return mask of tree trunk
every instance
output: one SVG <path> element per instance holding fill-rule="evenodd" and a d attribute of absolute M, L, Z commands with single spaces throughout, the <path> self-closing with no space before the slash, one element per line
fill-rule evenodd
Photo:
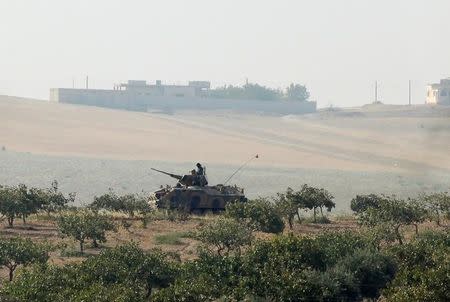
<path fill-rule="evenodd" d="M 404 244 L 403 243 L 401 235 L 399 231 L 400 225 L 399 225 L 395 228 L 395 232 L 397 239 L 398 240 L 400 245 Z"/>
<path fill-rule="evenodd" d="M 93 239 L 93 247 L 98 248 L 98 246 L 99 246 L 97 241 L 95 240 L 97 239 Z"/>
<path fill-rule="evenodd" d="M 26 216 L 24 215 L 22 215 L 22 219 L 24 226 L 26 223 Z"/>
<path fill-rule="evenodd" d="M 288 222 L 290 230 L 294 229 L 293 228 L 293 218 L 295 218 L 291 216 L 289 217 L 288 218 Z"/>
<path fill-rule="evenodd" d="M 81 241 L 80 241 L 80 250 L 82 255 L 84 251 L 84 249 L 83 243 L 85 242 Z"/>
<path fill-rule="evenodd" d="M 418 235 L 418 224 L 414 224 L 415 228 L 415 234 Z"/>
<path fill-rule="evenodd" d="M 314 219 L 314 223 L 316 223 L 316 209 L 314 206 L 313 211 Z"/>
<path fill-rule="evenodd" d="M 9 281 L 11 282 L 13 279 L 13 275 L 15 270 L 17 266 L 16 265 L 12 265 L 14 266 L 9 267 Z"/>
<path fill-rule="evenodd" d="M 9 217 L 8 218 L 8 226 L 12 228 L 13 226 L 14 218 L 15 217 L 11 216 Z"/>
<path fill-rule="evenodd" d="M 321 215 L 323 218 L 323 211 L 321 206 L 320 209 Z"/>

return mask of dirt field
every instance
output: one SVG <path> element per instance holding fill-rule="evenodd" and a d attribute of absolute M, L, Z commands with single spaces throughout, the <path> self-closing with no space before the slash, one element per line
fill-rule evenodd
<path fill-rule="evenodd" d="M 372 192 L 412 196 L 424 191 L 449 191 L 450 167 L 450 108 L 418 106 L 392 106 L 374 105 L 351 109 L 328 111 L 302 116 L 285 116 L 237 115 L 230 112 L 178 112 L 172 115 L 131 112 L 90 107 L 0 97 L 0 148 L 4 146 L 5 151 L 0 151 L 0 184 L 16 184 L 21 182 L 35 186 L 48 186 L 56 178 L 65 192 L 78 192 L 77 204 L 90 204 L 94 195 L 103 193 L 110 187 L 120 192 L 152 191 L 162 184 L 173 183 L 172 179 L 150 171 L 153 167 L 180 174 L 187 173 L 198 160 L 206 165 L 210 183 L 221 183 L 253 154 L 261 156 L 233 178 L 232 182 L 244 187 L 249 197 L 266 196 L 284 190 L 289 186 L 297 188 L 304 183 L 325 187 L 335 195 L 338 211 L 347 211 L 350 199 L 357 194 Z"/>

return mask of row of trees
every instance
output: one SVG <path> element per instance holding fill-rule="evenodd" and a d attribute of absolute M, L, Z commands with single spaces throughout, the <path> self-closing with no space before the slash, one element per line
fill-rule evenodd
<path fill-rule="evenodd" d="M 14 226 L 14 220 L 19 217 L 22 218 L 24 224 L 26 223 L 26 219 L 29 215 L 34 214 L 40 211 L 44 211 L 49 215 L 67 208 L 68 204 L 75 200 L 75 193 L 72 193 L 66 196 L 58 190 L 58 185 L 57 181 L 54 181 L 50 188 L 46 189 L 34 188 L 35 187 L 29 188 L 23 184 L 16 186 L 0 186 L 0 214 L 7 219 L 9 228 Z"/>
<path fill-rule="evenodd" d="M 357 195 L 351 202 L 351 208 L 356 215 L 360 224 L 371 229 L 374 235 L 382 238 L 386 241 L 398 240 L 399 244 L 403 244 L 404 237 L 401 229 L 406 226 L 414 226 L 416 235 L 418 232 L 418 226 L 426 220 L 435 221 L 440 226 L 442 216 L 450 219 L 450 196 L 446 193 L 437 193 L 439 194 L 422 195 L 417 199 L 401 199 L 395 196 L 377 195 L 373 194 L 367 195 Z"/>
<path fill-rule="evenodd" d="M 234 86 L 230 85 L 216 88 L 210 91 L 210 96 L 216 98 L 244 99 L 265 100 L 283 100 L 281 99 L 300 101 L 307 101 L 310 95 L 306 87 L 302 85 L 292 83 L 287 87 L 283 90 L 279 89 L 272 89 L 268 87 L 262 86 L 258 84 L 248 83 L 242 86 Z"/>
<path fill-rule="evenodd" d="M 81 263 L 62 266 L 50 264 L 37 264 L 21 271 L 14 281 L 6 284 L 0 291 L 0 296 L 18 299 L 22 301 L 211 301 L 219 300 L 244 301 L 360 301 L 364 299 L 377 299 L 382 295 L 389 301 L 449 301 L 450 291 L 448 280 L 450 243 L 449 231 L 434 231 L 418 235 L 409 242 L 402 245 L 381 245 L 364 232 L 347 231 L 322 233 L 313 237 L 307 236 L 281 235 L 268 240 L 256 240 L 247 225 L 230 218 L 220 217 L 199 228 L 194 237 L 202 242 L 197 259 L 181 262 L 175 257 L 157 250 L 144 251 L 135 244 L 128 244 L 103 251 L 98 255 L 89 257 Z"/>

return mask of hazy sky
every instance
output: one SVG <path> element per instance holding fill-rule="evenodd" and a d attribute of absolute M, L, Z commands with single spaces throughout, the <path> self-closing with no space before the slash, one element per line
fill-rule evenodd
<path fill-rule="evenodd" d="M 0 94 L 14 95 L 47 99 L 49 87 L 71 87 L 74 77 L 76 86 L 82 87 L 85 75 L 89 75 L 91 88 L 111 88 L 114 83 L 129 79 L 162 80 L 167 83 L 183 83 L 189 80 L 211 80 L 212 85 L 243 84 L 246 79 L 273 87 L 285 87 L 290 81 L 306 84 L 313 98 L 322 106 L 334 105 L 345 106 L 361 105 L 373 100 L 374 80 L 380 81 L 379 94 L 382 102 L 399 104 L 407 102 L 408 80 L 413 80 L 413 103 L 424 103 L 425 84 L 450 76 L 450 0 L 339 0 L 271 0 L 166 0 L 162 1 L 64 0 L 0 0 Z"/>

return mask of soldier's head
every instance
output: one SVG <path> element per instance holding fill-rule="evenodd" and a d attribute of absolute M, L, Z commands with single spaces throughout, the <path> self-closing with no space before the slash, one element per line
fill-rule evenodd
<path fill-rule="evenodd" d="M 196 173 L 196 171 L 195 170 L 191 170 L 191 175 L 195 175 Z"/>
<path fill-rule="evenodd" d="M 198 163 L 195 165 L 200 168 L 202 166 L 200 165 L 202 164 Z"/>

